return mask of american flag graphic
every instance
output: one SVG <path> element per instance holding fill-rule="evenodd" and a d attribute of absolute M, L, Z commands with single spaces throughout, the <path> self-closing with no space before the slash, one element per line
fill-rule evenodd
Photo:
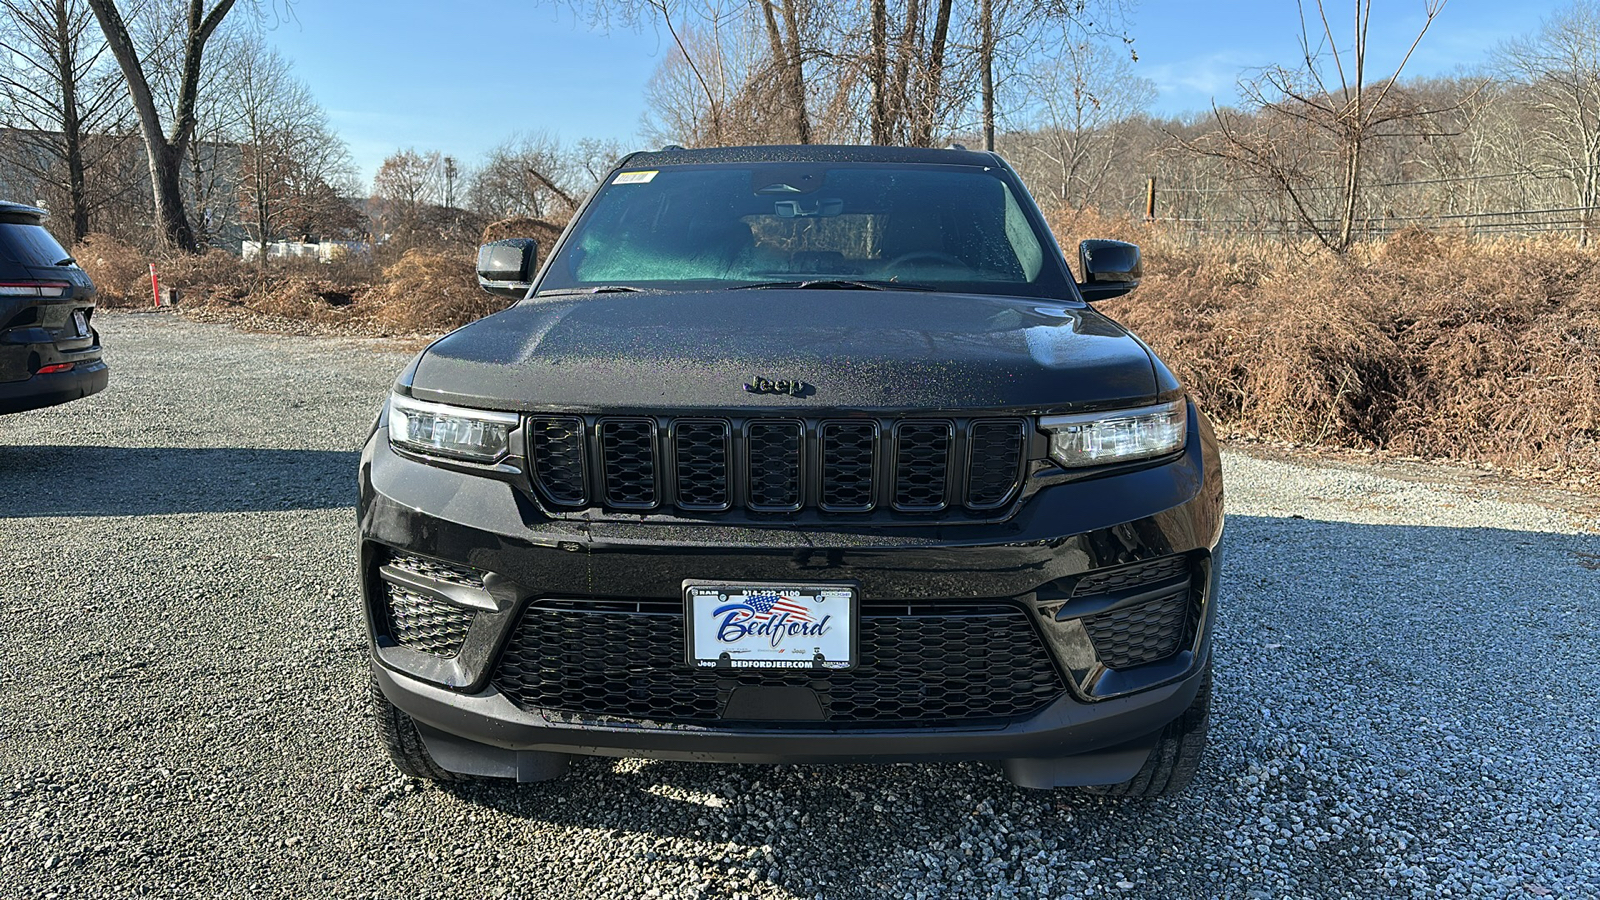
<path fill-rule="evenodd" d="M 755 620 L 766 621 L 781 614 L 787 614 L 787 622 L 809 623 L 813 620 L 807 608 L 802 604 L 794 600 L 776 593 L 757 593 L 746 596 L 745 603 L 755 611 Z"/>

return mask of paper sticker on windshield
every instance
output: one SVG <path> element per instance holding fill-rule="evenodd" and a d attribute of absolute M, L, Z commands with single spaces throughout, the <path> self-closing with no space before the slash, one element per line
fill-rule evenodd
<path fill-rule="evenodd" d="M 648 183 L 659 173 L 655 170 L 648 171 L 639 171 L 619 173 L 613 180 L 612 184 L 631 184 Z"/>

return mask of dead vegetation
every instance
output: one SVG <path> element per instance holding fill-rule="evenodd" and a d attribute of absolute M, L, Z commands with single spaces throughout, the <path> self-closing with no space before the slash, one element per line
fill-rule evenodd
<path fill-rule="evenodd" d="M 1427 458 L 1454 458 L 1532 472 L 1600 471 L 1600 257 L 1557 240 L 1492 240 L 1407 231 L 1380 243 L 1357 245 L 1347 258 L 1273 241 L 1193 240 L 1163 227 L 1108 221 L 1089 213 L 1055 222 L 1064 247 L 1075 247 L 1078 237 L 1110 235 L 1142 243 L 1147 275 L 1139 291 L 1100 306 L 1150 342 L 1219 425 L 1235 433 L 1296 443 L 1371 449 Z"/>
<path fill-rule="evenodd" d="M 77 246 L 75 256 L 97 285 L 99 305 L 106 308 L 152 308 L 149 265 L 155 262 L 163 291 L 176 291 L 180 310 L 200 318 L 298 333 L 335 331 L 382 336 L 411 336 L 441 333 L 505 308 L 506 301 L 483 293 L 476 284 L 470 247 L 411 248 L 385 264 L 351 256 L 329 264 L 307 259 L 273 260 L 264 274 L 258 266 L 216 248 L 200 255 L 154 256 L 108 236 L 95 233 Z"/>
<path fill-rule="evenodd" d="M 1062 212 L 1053 223 L 1069 256 L 1081 237 L 1115 237 L 1139 242 L 1145 250 L 1145 282 L 1135 293 L 1100 305 L 1151 343 L 1224 432 L 1246 437 L 1493 464 L 1522 472 L 1600 473 L 1600 255 L 1556 240 L 1467 238 L 1410 230 L 1339 257 L 1316 247 L 1255 239 L 1226 240 L 1102 217 L 1092 212 Z M 221 251 L 158 262 L 163 284 L 177 288 L 190 314 L 281 330 L 396 335 L 436 334 L 503 308 L 504 302 L 476 289 L 470 248 L 413 249 L 386 265 L 354 259 L 332 264 L 276 262 L 264 281 L 255 267 Z M 106 237 L 90 236 L 75 252 L 110 306 L 149 306 L 148 258 Z M 540 223 L 541 256 L 558 226 Z M 487 230 L 485 239 L 513 236 L 510 225 Z"/>
<path fill-rule="evenodd" d="M 98 305 L 107 308 L 149 306 L 153 303 L 149 275 L 149 261 L 142 251 L 110 235 L 95 233 L 87 236 L 71 250 L 78 264 L 91 278 L 96 286 Z"/>
<path fill-rule="evenodd" d="M 509 301 L 485 293 L 478 286 L 472 263 L 459 255 L 412 248 L 401 259 L 383 269 L 381 281 L 361 296 L 362 311 L 383 330 L 400 332 L 441 331 L 452 329 L 505 308 Z"/>

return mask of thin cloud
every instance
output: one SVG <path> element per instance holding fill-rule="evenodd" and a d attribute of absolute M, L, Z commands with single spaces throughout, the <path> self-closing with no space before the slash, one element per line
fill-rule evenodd
<path fill-rule="evenodd" d="M 1168 63 L 1150 65 L 1147 69 L 1141 66 L 1140 73 L 1155 82 L 1159 95 L 1158 106 L 1169 111 L 1188 111 L 1209 106 L 1214 99 L 1220 102 L 1226 102 L 1235 96 L 1238 76 L 1251 65 L 1242 55 L 1230 52 L 1219 52 Z"/>

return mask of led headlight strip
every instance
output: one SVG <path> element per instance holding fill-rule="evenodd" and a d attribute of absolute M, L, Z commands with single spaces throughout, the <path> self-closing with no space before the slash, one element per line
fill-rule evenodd
<path fill-rule="evenodd" d="M 1178 451 L 1184 447 L 1187 433 L 1186 401 L 1180 399 L 1172 402 L 1140 408 L 1093 413 L 1040 417 L 1039 426 L 1050 436 L 1050 457 L 1063 467 L 1076 468 L 1157 457 Z"/>
<path fill-rule="evenodd" d="M 422 454 L 485 463 L 498 462 L 509 451 L 510 433 L 518 426 L 519 416 L 509 413 L 465 408 L 417 400 L 392 393 L 390 399 L 388 421 L 389 438 L 393 444 Z"/>

